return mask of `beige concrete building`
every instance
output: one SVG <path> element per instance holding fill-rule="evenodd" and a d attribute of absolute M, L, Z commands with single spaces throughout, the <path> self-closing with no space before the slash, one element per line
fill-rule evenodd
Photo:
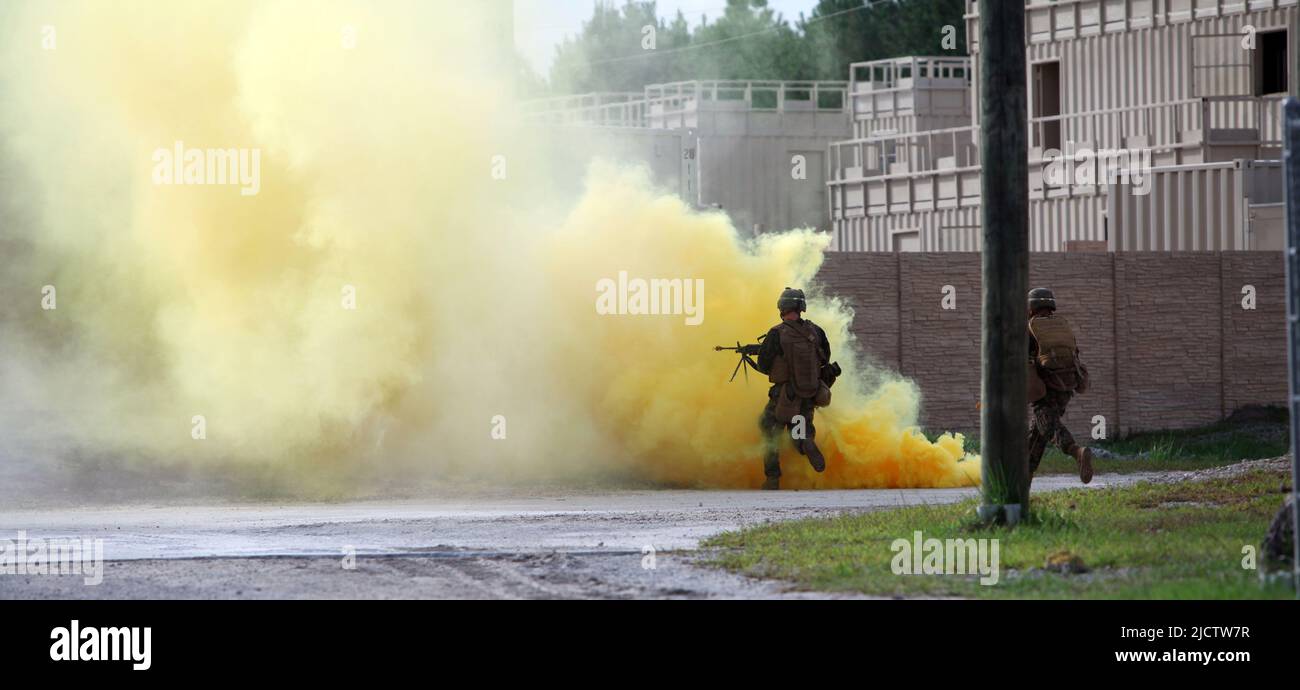
<path fill-rule="evenodd" d="M 1027 4 L 1031 249 L 1040 252 L 1072 249 L 1159 250 L 1281 249 L 1280 101 L 1288 93 L 1297 94 L 1297 0 L 1033 0 Z M 979 81 L 977 58 L 917 57 L 853 65 L 849 100 L 855 138 L 830 145 L 829 198 L 835 249 L 848 251 L 976 251 L 979 246 L 980 177 L 976 97 Z M 966 29 L 972 55 L 978 56 L 978 3 L 967 2 Z"/>
<path fill-rule="evenodd" d="M 692 81 L 646 86 L 643 92 L 585 94 L 532 101 L 522 105 L 526 120 L 546 130 L 538 136 L 554 144 L 556 164 L 565 170 L 581 167 L 589 160 L 602 155 L 647 166 L 656 183 L 700 208 L 725 210 L 739 229 L 756 232 L 801 227 L 830 230 L 826 156 L 831 142 L 852 138 L 846 82 L 806 81 Z"/>

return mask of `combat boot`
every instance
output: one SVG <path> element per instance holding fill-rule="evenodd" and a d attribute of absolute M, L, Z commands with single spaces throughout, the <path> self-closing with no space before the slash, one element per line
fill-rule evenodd
<path fill-rule="evenodd" d="M 799 440 L 799 451 L 809 459 L 810 464 L 815 471 L 819 473 L 823 472 L 825 468 L 825 460 L 823 455 L 818 447 L 812 439 Z"/>
<path fill-rule="evenodd" d="M 1081 446 L 1078 446 L 1070 453 L 1076 460 L 1078 466 L 1079 476 L 1082 483 L 1087 484 L 1092 480 L 1094 471 L 1093 470 L 1092 461 L 1093 457 L 1092 452 L 1089 448 Z"/>

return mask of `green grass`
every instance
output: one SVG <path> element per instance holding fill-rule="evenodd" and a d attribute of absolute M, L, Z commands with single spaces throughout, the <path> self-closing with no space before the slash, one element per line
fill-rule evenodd
<path fill-rule="evenodd" d="M 1290 482 L 1286 471 L 1255 470 L 1232 478 L 1173 484 L 1144 483 L 1120 488 L 1067 490 L 1034 497 L 1034 519 L 1012 529 L 977 526 L 973 515 L 976 500 L 950 505 L 917 507 L 772 524 L 720 535 L 707 542 L 715 565 L 754 576 L 789 580 L 804 588 L 892 596 L 950 596 L 992 598 L 1291 598 L 1291 590 L 1282 585 L 1261 586 L 1256 571 L 1242 568 L 1243 546 L 1258 546 L 1282 499 L 1282 487 Z M 910 540 L 917 529 L 927 538 L 999 538 L 1001 580 L 994 586 L 982 586 L 975 575 L 895 575 L 891 569 L 894 539 Z M 1049 555 L 1064 551 L 1081 558 L 1088 572 L 1067 575 L 1043 569 Z"/>
<path fill-rule="evenodd" d="M 1238 412 L 1230 419 L 1208 426 L 1186 430 L 1146 432 L 1130 435 L 1120 439 L 1096 441 L 1088 438 L 1088 429 L 1072 429 L 1078 442 L 1109 452 L 1120 457 L 1095 457 L 1094 468 L 1097 473 L 1126 473 L 1200 469 L 1231 464 L 1244 460 L 1278 457 L 1289 451 L 1289 435 L 1287 413 L 1283 408 L 1252 408 Z M 1054 447 L 1048 447 L 1037 474 L 1075 474 L 1076 462 Z M 966 451 L 979 453 L 979 440 L 969 435 L 966 439 Z"/>

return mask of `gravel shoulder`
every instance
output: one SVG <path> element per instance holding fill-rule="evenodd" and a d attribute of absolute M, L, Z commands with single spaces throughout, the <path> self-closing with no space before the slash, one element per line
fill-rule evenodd
<path fill-rule="evenodd" d="M 749 492 L 684 490 L 593 492 L 540 496 L 506 493 L 485 496 L 282 506 L 261 504 L 137 505 L 0 512 L 0 539 L 65 537 L 103 540 L 105 563 L 102 584 L 88 586 L 74 575 L 0 575 L 0 599 L 85 598 L 141 599 L 442 598 L 822 598 L 830 595 L 798 590 L 783 582 L 754 579 L 696 565 L 698 542 L 719 532 L 767 522 L 914 505 L 955 502 L 975 495 L 974 489 L 918 489 L 914 490 Z M 1161 474 L 1099 475 L 1088 488 L 1101 488 L 1150 479 L 1170 480 Z M 1035 492 L 1080 486 L 1076 478 L 1057 475 L 1036 479 Z"/>

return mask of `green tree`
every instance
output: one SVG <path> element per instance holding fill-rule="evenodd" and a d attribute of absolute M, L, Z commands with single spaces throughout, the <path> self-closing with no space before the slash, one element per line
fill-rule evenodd
<path fill-rule="evenodd" d="M 767 6 L 767 0 L 728 0 L 724 13 L 714 22 L 703 21 L 692 37 L 695 48 L 686 52 L 693 53 L 688 63 L 695 75 L 689 78 L 734 80 L 755 79 L 807 79 L 813 76 L 812 57 L 805 44 L 803 35 L 782 17 Z"/>
<path fill-rule="evenodd" d="M 878 0 L 872 3 L 861 0 L 820 0 L 810 16 L 801 25 L 807 39 L 806 44 L 815 62 L 817 77 L 821 79 L 847 79 L 849 63 L 914 55 L 942 55 L 963 56 L 967 54 L 965 36 L 963 0 Z M 944 49 L 945 27 L 953 26 L 954 48 Z"/>
<path fill-rule="evenodd" d="M 524 99 L 540 98 L 548 95 L 548 89 L 545 80 L 531 67 L 523 56 L 515 53 L 514 87 L 517 97 Z"/>
<path fill-rule="evenodd" d="M 681 78 L 676 61 L 654 59 L 660 51 L 672 56 L 672 50 L 688 45 L 691 39 L 689 25 L 681 13 L 670 23 L 659 18 L 655 0 L 626 0 L 622 7 L 599 3 L 595 4 L 592 18 L 584 23 L 582 30 L 576 37 L 566 39 L 558 46 L 549 77 L 550 90 L 557 94 L 599 91 L 641 91 L 645 84 L 671 81 Z M 643 49 L 647 26 L 654 27 L 654 50 Z"/>
<path fill-rule="evenodd" d="M 767 0 L 727 0 L 722 14 L 714 20 L 703 17 L 694 31 L 680 11 L 670 23 L 658 17 L 654 0 L 626 0 L 621 7 L 598 2 L 580 34 L 560 44 L 547 81 L 551 94 L 603 91 L 639 91 L 647 84 L 698 79 L 847 80 L 849 63 L 909 55 L 966 55 L 963 0 L 820 0 L 809 16 L 800 16 L 793 24 L 770 8 Z M 942 47 L 945 26 L 954 26 L 955 49 L 947 50 Z M 655 27 L 655 49 L 643 48 L 646 26 Z"/>

